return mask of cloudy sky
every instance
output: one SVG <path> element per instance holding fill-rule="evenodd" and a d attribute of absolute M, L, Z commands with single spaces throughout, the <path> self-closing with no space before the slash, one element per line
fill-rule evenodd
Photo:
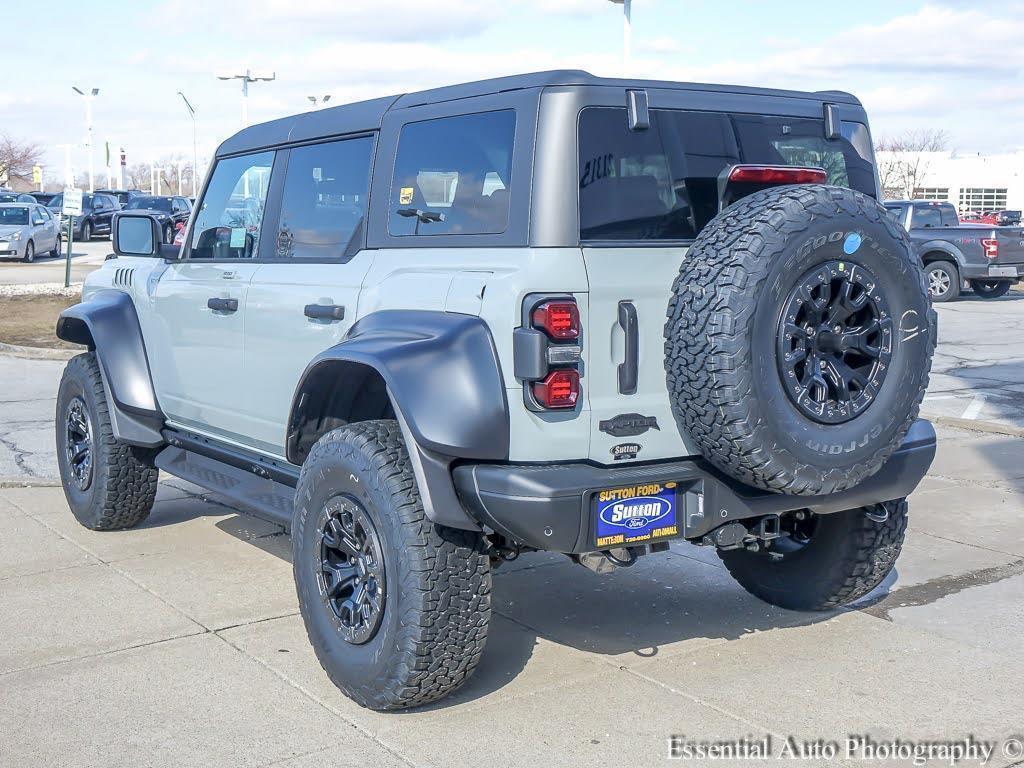
<path fill-rule="evenodd" d="M 604 0 L 210 0 L 200 3 L 171 0 L 53 0 L 43 4 L 3 0 L 6 34 L 4 76 L 0 80 L 0 132 L 46 147 L 47 175 L 62 176 L 63 143 L 77 144 L 73 157 L 76 171 L 84 170 L 84 105 L 71 86 L 102 89 L 94 105 L 97 168 L 103 164 L 103 141 L 126 148 L 129 164 L 175 154 L 191 156 L 191 124 L 177 93 L 183 90 L 196 107 L 201 159 L 241 125 L 240 84 L 219 81 L 215 75 L 251 70 L 277 74 L 276 82 L 254 84 L 248 104 L 251 123 L 309 109 L 308 95 L 332 94 L 332 104 L 503 74 L 557 68 L 580 68 L 611 77 L 621 74 L 622 8 Z M 860 0 L 856 3 L 824 3 L 819 0 L 634 0 L 633 76 L 804 89 L 842 89 L 856 93 L 866 105 L 876 137 L 916 128 L 942 128 L 960 152 L 994 152 L 1024 149 L 1024 1 Z"/>

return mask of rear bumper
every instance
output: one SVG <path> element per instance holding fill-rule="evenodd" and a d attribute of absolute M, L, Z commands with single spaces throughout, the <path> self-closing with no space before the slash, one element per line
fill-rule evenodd
<path fill-rule="evenodd" d="M 677 482 L 681 492 L 683 538 L 699 538 L 719 526 L 729 522 L 802 509 L 821 514 L 835 512 L 908 496 L 924 477 L 935 455 L 936 435 L 930 423 L 920 419 L 913 424 L 901 446 L 875 475 L 850 490 L 823 496 L 793 496 L 758 491 L 727 478 L 701 459 L 695 459 L 622 467 L 604 467 L 583 463 L 536 465 L 480 464 L 458 466 L 453 472 L 455 486 L 468 511 L 483 524 L 524 545 L 538 549 L 570 553 L 593 551 L 592 495 L 599 490 L 648 483 Z"/>
<path fill-rule="evenodd" d="M 1018 280 L 1024 277 L 1024 264 L 1013 264 L 987 263 L 978 265 L 968 264 L 960 268 L 961 276 L 965 279 L 979 279 L 990 280 L 994 279 L 1011 280 Z"/>

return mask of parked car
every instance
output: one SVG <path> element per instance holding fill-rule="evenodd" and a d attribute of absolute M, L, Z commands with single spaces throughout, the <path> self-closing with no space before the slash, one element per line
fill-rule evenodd
<path fill-rule="evenodd" d="M 38 204 L 46 206 L 56 195 L 58 193 L 37 192 L 29 193 L 35 200 Z"/>
<path fill-rule="evenodd" d="M 970 222 L 960 223 L 955 206 L 946 202 L 924 201 L 889 201 L 884 204 L 891 216 L 906 228 L 926 269 L 930 293 L 934 302 L 952 301 L 960 295 L 961 290 L 968 287 L 981 298 L 996 298 L 1005 295 L 1024 275 L 1024 228 L 998 227 Z"/>
<path fill-rule="evenodd" d="M 116 198 L 106 194 L 98 193 L 84 193 L 82 197 L 82 214 L 74 217 L 73 230 L 75 239 L 81 241 L 90 241 L 94 235 L 110 234 L 113 214 L 120 209 Z M 59 216 L 63 205 L 63 192 L 53 198 L 47 207 Z M 66 228 L 66 220 L 62 218 L 62 226 Z"/>
<path fill-rule="evenodd" d="M 9 190 L 0 190 L 0 204 L 9 203 L 19 203 L 34 204 L 38 201 L 31 194 L 25 193 L 20 193 Z"/>
<path fill-rule="evenodd" d="M 125 206 L 124 211 L 141 212 L 149 214 L 159 223 L 164 243 L 173 243 L 178 224 L 186 224 L 193 208 L 187 198 L 178 196 L 151 196 L 145 195 L 135 197 Z"/>
<path fill-rule="evenodd" d="M 892 572 L 907 526 L 907 500 L 935 456 L 935 431 L 917 417 L 935 344 L 935 317 L 910 240 L 879 204 L 866 113 L 853 95 L 601 78 L 561 70 L 496 79 L 355 104 L 251 126 L 222 143 L 182 248 L 162 244 L 162 222 L 143 210 L 123 210 L 116 218 L 113 257 L 86 278 L 81 303 L 61 313 L 56 335 L 86 349 L 68 363 L 58 390 L 55 425 L 60 476 L 72 514 L 94 531 L 131 528 L 150 514 L 160 470 L 193 481 L 288 527 L 299 606 L 312 646 L 331 680 L 362 706 L 392 710 L 434 702 L 465 683 L 482 657 L 491 610 L 491 569 L 526 552 L 546 549 L 601 575 L 686 543 L 716 550 L 731 575 L 754 596 L 787 609 L 830 611 L 866 595 Z"/>
<path fill-rule="evenodd" d="M 136 189 L 126 190 L 100 189 L 95 192 L 111 195 L 117 200 L 121 209 L 125 208 L 129 202 L 136 197 L 142 196 L 146 193 Z"/>
<path fill-rule="evenodd" d="M 20 203 L 0 203 L 0 257 L 13 257 L 31 263 L 38 254 L 59 255 L 61 248 L 61 236 L 58 219 L 44 206 L 39 205 L 34 202 L 30 204 Z"/>
<path fill-rule="evenodd" d="M 1017 210 L 1000 210 L 986 213 L 980 213 L 974 212 L 960 218 L 961 223 L 979 224 L 993 226 L 1017 226 L 1021 224 L 1021 211 Z"/>

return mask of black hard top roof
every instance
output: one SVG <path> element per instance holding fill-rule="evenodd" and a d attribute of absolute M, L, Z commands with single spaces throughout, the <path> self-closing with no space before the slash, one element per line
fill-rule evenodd
<path fill-rule="evenodd" d="M 804 92 L 752 87 L 635 79 L 601 78 L 580 70 L 552 70 L 483 80 L 348 104 L 295 115 L 247 127 L 223 142 L 217 150 L 217 156 L 232 154 L 328 136 L 379 129 L 385 114 L 391 110 L 493 94 L 505 91 L 576 86 L 599 86 L 702 91 L 808 99 L 860 105 L 859 101 L 850 94 L 839 91 Z"/>

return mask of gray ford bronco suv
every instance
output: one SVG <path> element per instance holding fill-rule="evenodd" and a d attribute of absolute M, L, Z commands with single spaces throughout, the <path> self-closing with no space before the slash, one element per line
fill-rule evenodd
<path fill-rule="evenodd" d="M 856 98 L 841 92 L 807 93 L 595 77 L 583 72 L 558 71 L 483 81 L 322 110 L 246 128 L 221 144 L 180 248 L 163 244 L 158 223 L 145 213 L 120 212 L 113 227 L 114 257 L 86 280 L 82 302 L 61 314 L 56 335 L 88 349 L 68 363 L 58 393 L 56 424 L 60 471 L 70 508 L 82 525 L 99 530 L 128 528 L 143 522 L 153 505 L 159 470 L 192 481 L 290 529 L 299 606 L 313 647 L 329 677 L 350 697 L 368 708 L 395 709 L 434 701 L 465 683 L 482 655 L 488 629 L 492 568 L 529 551 L 562 552 L 592 572 L 611 573 L 674 546 L 712 546 L 744 589 L 773 604 L 797 610 L 828 610 L 865 596 L 891 571 L 904 539 L 908 496 L 935 456 L 935 431 L 917 417 L 935 343 L 935 322 L 922 272 L 905 232 L 881 207 L 866 115 Z"/>

